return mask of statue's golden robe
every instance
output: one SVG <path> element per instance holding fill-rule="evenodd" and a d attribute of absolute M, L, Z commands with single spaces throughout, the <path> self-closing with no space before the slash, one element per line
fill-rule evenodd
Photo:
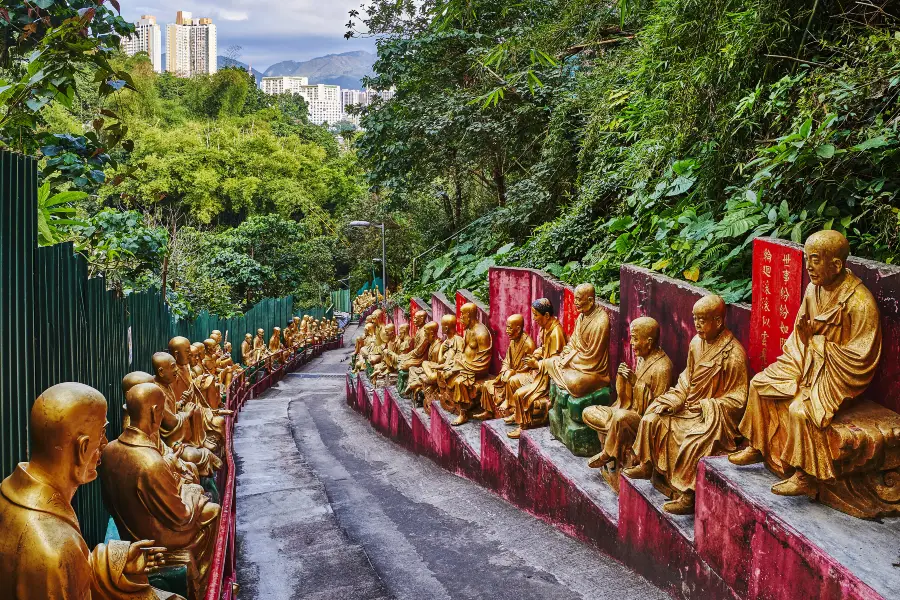
<path fill-rule="evenodd" d="M 401 355 L 407 353 L 411 350 L 413 346 L 413 342 L 412 338 L 408 335 L 402 336 L 402 337 L 398 335 L 398 354 Z"/>
<path fill-rule="evenodd" d="M 427 359 L 431 345 L 428 341 L 423 327 L 416 332 L 412 349 L 407 353 L 400 356 L 399 363 L 399 370 L 408 370 L 414 366 L 419 366 Z"/>
<path fill-rule="evenodd" d="M 158 445 L 142 431 L 134 427 L 127 427 L 118 439 L 108 444 L 103 452 L 100 472 L 104 502 L 113 518 L 122 537 L 131 540 L 149 539 L 171 551 L 186 549 L 190 551 L 201 579 L 204 578 L 212 559 L 220 507 L 210 502 L 201 508 L 199 502 L 203 489 L 195 485 L 183 485 L 169 468 Z"/>
<path fill-rule="evenodd" d="M 682 492 L 694 489 L 697 469 L 700 459 L 707 456 L 734 451 L 739 422 L 747 401 L 748 377 L 746 354 L 743 348 L 730 331 L 725 328 L 711 345 L 695 335 L 691 342 L 686 367 L 675 386 L 652 402 L 640 423 L 633 449 L 639 464 L 651 462 L 656 470 L 665 476 L 671 486 Z M 671 410 L 671 414 L 655 414 L 652 409 L 662 404 Z"/>
<path fill-rule="evenodd" d="M 509 381 L 508 401 L 518 424 L 527 427 L 532 424 L 535 408 L 541 405 L 548 409 L 549 402 L 550 377 L 544 369 L 538 369 L 530 372 L 517 374 Z M 535 352 L 535 356 L 542 361 L 559 355 L 566 345 L 566 338 L 562 326 L 555 316 L 541 333 L 541 345 Z M 542 414 L 546 413 L 544 409 L 536 411 Z"/>
<path fill-rule="evenodd" d="M 409 371 L 408 384 L 407 389 L 413 390 L 424 389 L 430 384 L 437 384 L 435 372 L 443 365 L 446 356 L 448 352 L 455 353 L 455 340 L 463 339 L 455 335 L 451 338 L 441 340 L 436 338 L 429 346 L 427 360 L 422 361 L 420 365 L 410 367 Z"/>
<path fill-rule="evenodd" d="M 0 597 L 4 600 L 149 600 L 181 598 L 176 595 L 157 591 L 149 585 L 146 575 L 130 575 L 124 572 L 130 542 L 118 541 L 98 545 L 91 553 L 82 536 L 77 517 L 70 503 L 53 488 L 37 480 L 28 473 L 27 463 L 20 463 L 13 473 L 0 484 Z"/>
<path fill-rule="evenodd" d="M 603 450 L 607 456 L 618 459 L 621 467 L 623 453 L 630 452 L 642 417 L 652 401 L 667 391 L 672 385 L 674 367 L 670 359 L 662 349 L 658 348 L 645 358 L 638 358 L 635 372 L 636 378 L 634 386 L 617 386 L 618 393 L 615 402 L 610 406 L 588 406 L 582 413 L 584 423 L 605 436 Z"/>
<path fill-rule="evenodd" d="M 560 355 L 542 361 L 541 367 L 561 390 L 568 392 L 573 397 L 580 398 L 596 391 L 608 385 L 610 380 L 609 371 L 609 354 L 610 322 L 605 310 L 597 306 L 590 315 L 580 314 L 576 321 L 572 336 Z"/>
<path fill-rule="evenodd" d="M 451 406 L 458 410 L 468 410 L 479 401 L 480 378 L 488 374 L 492 357 L 493 340 L 489 330 L 480 322 L 465 331 L 463 338 L 463 349 L 455 353 L 452 366 L 445 367 L 444 379 Z M 486 335 L 489 342 L 485 348 L 479 348 L 477 337 Z"/>
<path fill-rule="evenodd" d="M 531 336 L 523 332 L 518 340 L 510 340 L 510 344 L 502 362 L 499 376 L 492 380 L 485 381 L 481 389 L 481 403 L 483 410 L 498 417 L 500 406 L 504 404 L 517 388 L 510 389 L 512 379 L 518 374 L 527 374 L 528 370 L 524 362 L 526 357 L 532 355 L 535 351 L 535 344 Z M 503 381 L 503 375 L 507 373 L 507 381 Z"/>
<path fill-rule="evenodd" d="M 881 350 L 881 333 L 879 311 L 874 298 L 858 277 L 847 271 L 844 281 L 832 293 L 812 284 L 808 285 L 797 320 L 808 314 L 814 333 L 806 347 L 794 330 L 785 343 L 782 356 L 751 381 L 748 405 L 739 429 L 754 448 L 761 450 L 767 461 L 781 474 L 790 467 L 798 468 L 820 480 L 835 479 L 833 458 L 826 437 L 826 430 L 842 404 L 860 395 L 871 382 L 879 362 Z"/>

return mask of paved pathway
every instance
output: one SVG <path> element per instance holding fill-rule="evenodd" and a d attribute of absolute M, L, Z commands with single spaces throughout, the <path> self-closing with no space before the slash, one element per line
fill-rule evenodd
<path fill-rule="evenodd" d="M 455 476 L 384 438 L 345 403 L 343 377 L 350 348 L 327 353 L 246 406 L 236 427 L 235 448 L 238 459 L 238 548 L 240 600 L 484 599 L 488 600 L 663 599 L 665 594 L 617 562 L 515 508 L 475 484 Z"/>

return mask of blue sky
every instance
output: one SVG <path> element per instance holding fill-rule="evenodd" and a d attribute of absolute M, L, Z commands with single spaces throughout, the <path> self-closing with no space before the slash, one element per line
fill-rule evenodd
<path fill-rule="evenodd" d="M 224 55 L 229 46 L 240 45 L 242 49 L 239 59 L 260 71 L 277 62 L 284 60 L 306 60 L 319 56 L 356 50 L 375 51 L 374 39 L 343 40 L 349 9 L 358 8 L 362 0 L 182 0 L 120 0 L 123 16 L 132 22 L 144 14 L 153 14 L 164 29 L 166 23 L 174 22 L 178 10 L 192 11 L 194 17 L 210 17 L 217 26 L 219 54 Z"/>

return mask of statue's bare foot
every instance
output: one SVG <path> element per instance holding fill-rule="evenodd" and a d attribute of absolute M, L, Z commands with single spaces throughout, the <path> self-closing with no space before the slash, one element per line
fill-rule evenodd
<path fill-rule="evenodd" d="M 474 417 L 471 417 L 477 420 L 488 420 L 493 418 L 493 414 L 487 411 L 482 411 L 472 416 Z"/>
<path fill-rule="evenodd" d="M 459 426 L 467 422 L 468 422 L 469 418 L 467 412 L 468 411 L 461 411 L 457 419 L 452 422 L 452 426 Z"/>
<path fill-rule="evenodd" d="M 797 496 L 810 495 L 814 494 L 816 490 L 813 478 L 798 468 L 792 477 L 788 479 L 775 484 L 771 488 L 772 493 L 784 496 Z"/>
<path fill-rule="evenodd" d="M 504 418 L 504 423 L 509 424 L 515 424 L 516 420 L 514 415 L 511 415 Z"/>
<path fill-rule="evenodd" d="M 648 462 L 624 470 L 622 474 L 632 479 L 650 479 L 653 473 L 652 464 Z"/>
<path fill-rule="evenodd" d="M 512 439 L 519 439 L 521 435 L 522 431 L 521 428 L 516 428 L 516 429 L 507 433 L 507 436 Z"/>
<path fill-rule="evenodd" d="M 678 494 L 677 499 L 664 503 L 663 508 L 666 512 L 678 515 L 686 515 L 694 513 L 694 504 L 695 506 L 694 495 L 692 492 L 683 492 Z"/>
<path fill-rule="evenodd" d="M 761 452 L 751 446 L 744 449 L 729 455 L 729 461 L 734 464 L 744 466 L 758 463 L 763 461 L 763 456 Z"/>
<path fill-rule="evenodd" d="M 592 468 L 599 468 L 603 466 L 610 461 L 610 457 L 604 452 L 602 452 L 589 459 L 588 466 Z"/>

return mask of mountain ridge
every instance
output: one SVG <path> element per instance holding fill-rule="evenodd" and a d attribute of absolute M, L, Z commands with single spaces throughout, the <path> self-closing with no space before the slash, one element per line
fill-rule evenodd
<path fill-rule="evenodd" d="M 342 53 L 330 54 L 305 61 L 288 60 L 273 64 L 263 73 L 263 77 L 292 76 L 303 76 L 308 77 L 311 84 L 325 83 L 339 85 L 343 88 L 356 89 L 362 89 L 362 78 L 373 75 L 373 66 L 376 58 L 375 54 L 361 50 Z"/>

